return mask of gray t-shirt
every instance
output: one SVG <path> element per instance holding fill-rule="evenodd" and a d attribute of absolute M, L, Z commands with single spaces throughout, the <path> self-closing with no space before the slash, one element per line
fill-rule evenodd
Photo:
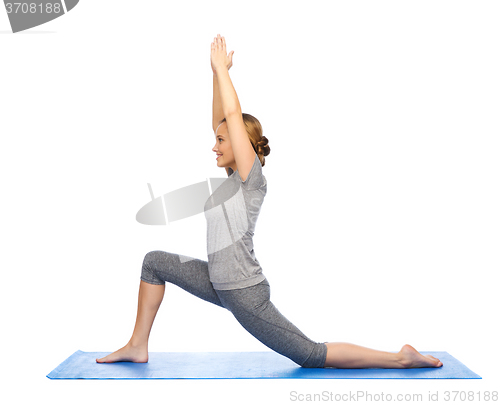
<path fill-rule="evenodd" d="M 209 276 L 214 288 L 220 290 L 240 289 L 258 284 L 265 279 L 260 265 L 254 253 L 252 238 L 263 201 L 267 191 L 267 182 L 262 173 L 262 166 L 256 153 L 253 165 L 244 183 L 238 173 L 229 168 L 228 178 L 215 190 L 205 203 L 204 210 L 207 223 L 207 247 Z"/>

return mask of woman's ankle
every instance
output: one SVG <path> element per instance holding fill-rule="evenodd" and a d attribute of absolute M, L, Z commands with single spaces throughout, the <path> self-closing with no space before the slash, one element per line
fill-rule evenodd
<path fill-rule="evenodd" d="M 408 368 L 409 365 L 408 360 L 403 354 L 401 351 L 397 353 L 396 354 L 396 361 L 398 365 L 397 368 Z"/>
<path fill-rule="evenodd" d="M 139 349 L 146 349 L 147 351 L 148 346 L 148 342 L 143 340 L 139 340 L 134 338 L 131 338 L 127 344 L 130 348 Z"/>

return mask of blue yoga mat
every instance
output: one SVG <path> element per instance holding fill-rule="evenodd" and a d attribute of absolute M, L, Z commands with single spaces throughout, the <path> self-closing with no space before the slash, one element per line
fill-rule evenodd
<path fill-rule="evenodd" d="M 431 351 L 420 353 L 433 355 L 443 361 L 443 366 L 439 368 L 398 369 L 346 369 L 324 368 L 302 368 L 289 359 L 274 352 L 150 352 L 148 363 L 119 362 L 115 363 L 97 363 L 95 359 L 107 356 L 111 352 L 85 352 L 78 350 L 47 375 L 51 379 L 258 379 L 281 378 L 308 379 L 481 379 L 481 377 L 470 370 L 462 363 L 446 352 Z"/>

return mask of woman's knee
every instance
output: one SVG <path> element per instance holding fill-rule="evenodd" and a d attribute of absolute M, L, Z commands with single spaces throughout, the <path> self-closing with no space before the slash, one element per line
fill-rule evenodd
<path fill-rule="evenodd" d="M 141 279 L 148 283 L 155 284 L 165 284 L 166 278 L 167 277 L 163 277 L 168 273 L 166 273 L 170 267 L 169 262 L 171 253 L 157 250 L 146 253 L 144 258 L 142 266 Z M 160 269 L 161 271 L 162 277 L 159 277 L 160 273 Z"/>
<path fill-rule="evenodd" d="M 143 266 L 142 264 L 143 270 L 145 267 L 155 271 L 158 267 L 161 261 L 162 257 L 161 258 L 161 253 L 166 253 L 156 250 L 155 251 L 151 251 L 146 254 L 143 261 Z"/>
<path fill-rule="evenodd" d="M 327 347 L 325 343 L 316 343 L 311 353 L 307 359 L 300 366 L 306 368 L 324 368 L 326 360 L 327 352 Z"/>

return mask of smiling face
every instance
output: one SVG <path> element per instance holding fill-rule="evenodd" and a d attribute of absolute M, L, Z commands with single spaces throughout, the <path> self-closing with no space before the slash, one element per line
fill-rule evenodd
<path fill-rule="evenodd" d="M 223 122 L 217 129 L 215 136 L 216 138 L 216 144 L 212 150 L 217 154 L 217 166 L 223 168 L 231 167 L 235 172 L 237 169 L 236 164 L 233 153 L 230 140 L 227 129 L 227 123 Z"/>

